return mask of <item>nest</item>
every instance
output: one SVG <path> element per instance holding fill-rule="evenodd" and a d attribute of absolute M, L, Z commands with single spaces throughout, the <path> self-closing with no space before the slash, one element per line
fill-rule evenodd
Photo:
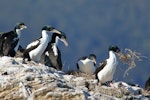
<path fill-rule="evenodd" d="M 95 75 L 94 74 L 92 75 L 81 72 L 77 71 L 69 71 L 71 72 L 67 72 L 67 74 L 76 76 L 77 77 L 85 77 L 87 79 L 95 79 Z"/>
<path fill-rule="evenodd" d="M 124 50 L 124 51 L 118 53 L 119 58 L 123 63 L 128 65 L 129 66 L 127 70 L 125 71 L 124 76 L 127 75 L 128 71 L 133 68 L 137 66 L 136 65 L 135 61 L 142 61 L 141 57 L 142 59 L 142 57 L 141 53 L 135 52 L 137 51 L 131 51 L 133 50 L 127 48 L 125 49 Z"/>

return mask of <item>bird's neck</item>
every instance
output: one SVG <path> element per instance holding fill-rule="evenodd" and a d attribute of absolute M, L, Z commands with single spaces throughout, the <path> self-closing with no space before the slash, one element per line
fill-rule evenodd
<path fill-rule="evenodd" d="M 46 39 L 50 39 L 49 38 L 47 31 L 43 30 L 42 33 L 42 38 Z"/>
<path fill-rule="evenodd" d="M 109 59 L 116 60 L 116 55 L 113 51 L 109 51 Z"/>
<path fill-rule="evenodd" d="M 21 35 L 21 30 L 19 29 L 15 29 L 16 34 L 17 32 L 18 37 L 22 36 Z"/>
<path fill-rule="evenodd" d="M 55 44 L 58 45 L 59 36 L 58 38 L 58 35 L 55 39 Z"/>
<path fill-rule="evenodd" d="M 53 44 L 57 45 L 58 43 L 59 38 L 55 33 L 52 35 L 52 39 L 50 43 Z"/>

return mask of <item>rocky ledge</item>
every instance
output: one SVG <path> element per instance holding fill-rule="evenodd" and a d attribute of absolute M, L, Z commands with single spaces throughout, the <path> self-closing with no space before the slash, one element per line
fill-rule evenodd
<path fill-rule="evenodd" d="M 148 100 L 150 95 L 150 93 L 146 92 L 141 88 L 137 86 L 132 86 L 124 82 L 117 82 L 113 83 L 114 87 L 100 86 L 97 85 L 97 80 L 96 80 L 92 77 L 87 75 L 83 75 L 83 73 L 79 73 L 73 74 L 74 75 L 63 73 L 65 72 L 58 71 L 50 67 L 38 64 L 35 63 L 31 61 L 26 64 L 21 64 L 22 60 L 21 58 L 1 57 L 0 58 L 0 100 L 116 100 L 137 99 Z"/>

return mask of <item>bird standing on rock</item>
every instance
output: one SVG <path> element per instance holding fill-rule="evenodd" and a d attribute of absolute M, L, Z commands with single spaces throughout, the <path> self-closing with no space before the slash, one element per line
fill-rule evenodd
<path fill-rule="evenodd" d="M 42 37 L 39 38 L 27 45 L 25 52 L 24 50 L 23 58 L 23 62 L 26 62 L 24 61 L 26 57 L 27 59 L 28 57 L 28 61 L 32 60 L 38 63 L 39 63 L 41 56 L 45 50 L 48 45 L 49 41 L 49 37 L 48 32 L 54 33 L 61 34 L 60 32 L 53 27 L 48 25 L 47 25 L 43 27 L 42 30 Z"/>
<path fill-rule="evenodd" d="M 20 22 L 22 23 L 17 23 L 14 29 L 14 30 L 11 31 L 6 33 L 1 33 L 0 36 L 0 56 L 9 56 L 14 57 L 16 53 L 16 51 L 17 51 L 20 44 L 21 29 L 22 30 L 26 28 L 28 27 L 24 24 L 25 23 Z"/>
<path fill-rule="evenodd" d="M 117 46 L 113 45 L 109 47 L 109 58 L 102 62 L 97 68 L 95 72 L 96 80 L 97 78 L 99 83 L 100 81 L 100 84 L 103 84 L 107 82 L 111 82 L 113 78 L 114 72 L 115 74 L 116 67 L 118 63 L 117 58 L 115 53 L 119 53 L 120 51 L 120 50 Z"/>
<path fill-rule="evenodd" d="M 77 65 L 77 69 L 82 72 L 85 73 L 90 74 L 94 74 L 96 68 L 95 64 L 96 66 L 96 55 L 94 54 L 90 54 L 89 57 L 87 57 L 85 56 L 79 59 L 76 65 Z"/>
<path fill-rule="evenodd" d="M 58 70 L 62 70 L 62 63 L 61 56 L 61 52 L 58 47 L 57 45 L 58 41 L 59 40 L 65 44 L 65 46 L 68 46 L 68 44 L 66 40 L 66 36 L 65 33 L 61 32 L 61 34 L 53 33 L 51 40 L 48 45 L 45 51 L 42 56 L 41 62 L 50 67 L 52 67 Z"/>

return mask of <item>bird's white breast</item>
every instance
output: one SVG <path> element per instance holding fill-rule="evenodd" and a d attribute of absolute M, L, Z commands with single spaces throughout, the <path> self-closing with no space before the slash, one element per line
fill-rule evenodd
<path fill-rule="evenodd" d="M 111 81 L 113 78 L 114 73 L 116 69 L 117 64 L 118 64 L 115 54 L 110 54 L 110 55 L 109 59 L 106 60 L 107 62 L 106 66 L 98 73 L 98 77 L 101 83 L 104 83 L 108 81 Z"/>
<path fill-rule="evenodd" d="M 87 58 L 88 59 L 78 61 L 79 69 L 80 71 L 88 74 L 93 74 L 95 71 L 95 67 L 93 61 Z"/>
<path fill-rule="evenodd" d="M 29 53 L 31 59 L 37 62 L 41 61 L 40 60 L 41 55 L 42 55 L 46 48 L 49 42 L 49 37 L 46 32 L 44 33 L 42 33 L 42 38 L 40 39 L 40 43 L 38 47 L 30 52 Z"/>
<path fill-rule="evenodd" d="M 14 40 L 15 42 L 18 38 L 19 40 L 15 48 L 14 49 L 14 50 L 16 53 L 18 49 L 20 44 L 20 39 L 19 39 L 21 35 L 21 30 L 17 29 L 16 30 L 18 37 L 14 38 L 13 42 Z"/>
<path fill-rule="evenodd" d="M 53 44 L 52 45 L 53 52 L 55 56 L 58 56 L 58 52 L 56 44 L 55 43 Z"/>

